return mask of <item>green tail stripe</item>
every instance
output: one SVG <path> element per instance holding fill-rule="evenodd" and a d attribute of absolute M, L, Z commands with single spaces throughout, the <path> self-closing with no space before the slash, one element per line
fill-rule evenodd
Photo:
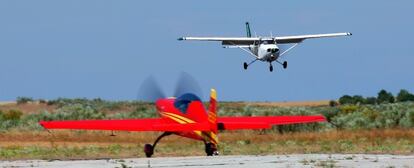
<path fill-rule="evenodd" d="M 249 24 L 250 23 L 246 22 L 246 27 L 247 37 L 251 37 L 251 33 Z"/>

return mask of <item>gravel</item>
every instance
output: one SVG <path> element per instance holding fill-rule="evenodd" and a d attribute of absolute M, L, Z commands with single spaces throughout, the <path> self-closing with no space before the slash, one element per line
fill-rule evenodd
<path fill-rule="evenodd" d="M 0 167 L 31 167 L 62 168 L 81 167 L 102 168 L 109 167 L 107 168 L 121 167 L 146 168 L 150 167 L 157 168 L 173 168 L 177 167 L 202 168 L 212 167 L 223 168 L 229 167 L 234 168 L 246 168 L 250 167 L 271 168 L 280 167 L 284 168 L 289 167 L 356 167 L 360 168 L 365 167 L 369 168 L 376 167 L 395 167 L 414 168 L 414 156 L 402 155 L 383 155 L 361 154 L 295 154 L 291 155 L 277 155 L 255 156 L 250 155 L 238 156 L 222 156 L 208 157 L 204 156 L 186 157 L 170 157 L 148 158 L 109 159 L 89 160 L 54 160 L 50 161 L 46 160 L 29 160 L 7 161 L 0 161 Z"/>

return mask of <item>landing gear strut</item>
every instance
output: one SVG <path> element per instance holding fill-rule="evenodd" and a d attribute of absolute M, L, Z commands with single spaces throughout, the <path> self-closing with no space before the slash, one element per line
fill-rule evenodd
<path fill-rule="evenodd" d="M 259 59 L 256 59 L 254 60 L 249 63 L 244 62 L 243 66 L 246 71 L 248 67 L 248 66 L 252 64 L 253 63 Z"/>
<path fill-rule="evenodd" d="M 212 143 L 205 143 L 205 151 L 208 157 L 209 156 L 217 155 L 220 153 L 218 153 L 216 145 Z"/>
<path fill-rule="evenodd" d="M 271 63 L 270 64 L 269 69 L 271 73 L 273 71 L 273 67 Z"/>
<path fill-rule="evenodd" d="M 152 156 L 154 152 L 155 147 L 160 140 L 164 137 L 173 134 L 170 132 L 165 132 L 157 138 L 153 144 L 154 145 L 149 144 L 145 144 L 144 149 L 144 151 L 147 158 L 148 156 L 148 158 Z"/>
<path fill-rule="evenodd" d="M 283 66 L 284 69 L 286 69 L 288 64 L 287 61 L 284 61 L 283 63 L 277 60 L 276 61 L 276 62 Z"/>

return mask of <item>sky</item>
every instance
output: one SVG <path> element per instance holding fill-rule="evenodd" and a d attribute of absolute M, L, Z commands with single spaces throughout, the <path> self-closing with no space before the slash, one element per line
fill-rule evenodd
<path fill-rule="evenodd" d="M 380 89 L 385 89 L 395 94 L 402 88 L 414 92 L 414 55 L 412 50 L 414 5 L 413 1 L 401 1 L 355 0 L 343 2 L 333 1 L 222 1 L 218 0 L 206 1 L 110 1 L 104 0 L 28 1 L 0 0 L 0 101 L 14 100 L 19 96 L 32 97 L 36 99 L 75 98 L 101 98 L 111 100 L 136 100 L 141 83 L 150 76 L 154 77 L 167 94 L 172 94 L 179 74 L 185 72 L 192 75 L 200 84 L 205 100 L 211 88 L 216 88 L 219 100 L 232 101 L 293 101 L 337 99 L 344 94 L 370 96 L 376 96 Z M 245 36 L 244 22 L 250 21 L 252 31 L 261 36 L 269 36 L 271 31 L 274 36 L 343 32 L 352 32 L 353 36 L 347 37 L 306 40 L 283 58 L 290 64 L 286 70 L 274 63 L 274 72 L 269 72 L 268 63 L 257 62 L 251 65 L 248 70 L 243 70 L 243 62 L 250 62 L 253 57 L 238 49 L 224 49 L 219 42 L 176 41 L 179 36 Z"/>

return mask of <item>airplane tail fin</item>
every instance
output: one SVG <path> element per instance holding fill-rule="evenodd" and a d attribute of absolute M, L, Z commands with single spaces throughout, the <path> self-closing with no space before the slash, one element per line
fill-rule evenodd
<path fill-rule="evenodd" d="M 208 120 L 210 124 L 211 128 L 210 137 L 210 141 L 215 144 L 219 143 L 218 142 L 217 134 L 218 130 L 217 125 L 217 96 L 216 91 L 215 89 L 211 89 L 210 96 L 210 103 L 208 113 Z"/>
<path fill-rule="evenodd" d="M 216 113 L 217 105 L 217 96 L 216 91 L 215 89 L 211 89 L 210 96 L 210 103 L 208 113 L 208 119 L 210 123 L 216 125 L 217 119 Z"/>
<path fill-rule="evenodd" d="M 247 37 L 251 37 L 251 33 L 250 29 L 249 22 L 246 22 L 246 31 L 247 35 L 246 33 Z"/>

